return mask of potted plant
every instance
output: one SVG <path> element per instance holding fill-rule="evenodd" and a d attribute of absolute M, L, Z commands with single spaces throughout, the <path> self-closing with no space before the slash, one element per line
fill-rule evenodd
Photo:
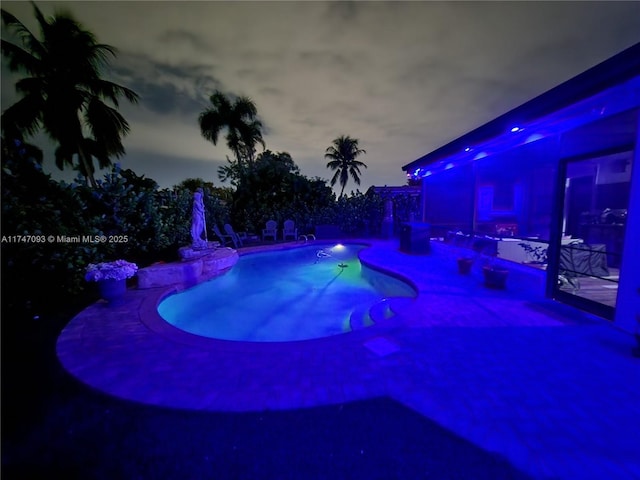
<path fill-rule="evenodd" d="M 472 266 L 475 261 L 476 257 L 481 254 L 482 249 L 480 243 L 473 243 L 472 250 L 465 249 L 465 253 L 457 258 L 458 270 L 460 274 L 464 275 L 468 275 L 471 271 Z"/>
<path fill-rule="evenodd" d="M 88 265 L 85 275 L 85 280 L 91 282 L 97 282 L 101 297 L 109 302 L 113 302 L 121 298 L 126 291 L 126 279 L 134 276 L 138 269 L 136 264 L 120 259 L 114 261 Z"/>
<path fill-rule="evenodd" d="M 495 260 L 497 256 L 497 251 L 492 251 L 484 250 L 484 256 L 486 261 L 482 268 L 486 287 L 494 289 L 504 289 L 506 286 L 506 282 L 509 271 L 505 268 L 496 264 Z"/>
<path fill-rule="evenodd" d="M 458 257 L 457 261 L 458 269 L 459 273 L 463 275 L 468 275 L 470 272 L 474 261 L 474 257 L 468 257 L 464 256 L 462 257 Z"/>
<path fill-rule="evenodd" d="M 533 246 L 525 242 L 517 243 L 527 254 L 529 258 L 534 259 L 529 263 L 545 265 L 548 261 L 547 252 L 547 247 L 541 245 Z"/>

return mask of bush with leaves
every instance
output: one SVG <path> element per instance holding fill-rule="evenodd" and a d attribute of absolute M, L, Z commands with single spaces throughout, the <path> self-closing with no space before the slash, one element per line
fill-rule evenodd
<path fill-rule="evenodd" d="M 393 198 L 394 208 L 394 232 L 398 234 L 400 232 L 402 224 L 408 222 L 415 221 L 420 218 L 420 197 L 418 196 L 407 194 L 402 195 L 398 195 Z"/>
<path fill-rule="evenodd" d="M 349 236 L 373 236 L 379 234 L 381 226 L 384 210 L 384 204 L 380 196 L 370 190 L 364 194 L 360 191 L 352 192 L 351 196 L 341 196 L 338 200 L 336 210 L 336 223 L 340 228 L 342 232 Z"/>
<path fill-rule="evenodd" d="M 2 233 L 5 237 L 19 235 L 53 236 L 61 241 L 16 244 L 9 241 L 2 243 L 3 291 L 14 302 L 40 305 L 82 294 L 87 288 L 83 275 L 88 264 L 119 259 L 135 262 L 142 267 L 161 260 L 168 261 L 176 260 L 178 248 L 191 243 L 190 232 L 192 193 L 186 189 L 159 190 L 157 182 L 116 166 L 98 182 L 98 189 L 92 189 L 80 180 L 70 184 L 55 181 L 43 172 L 38 162 L 2 145 Z M 229 210 L 223 201 L 207 191 L 204 198 L 208 224 L 228 222 Z M 96 242 L 64 242 L 62 237 L 96 236 L 117 237 L 120 241 Z"/>
<path fill-rule="evenodd" d="M 156 182 L 143 176 L 137 176 L 132 170 L 123 170 L 116 164 L 110 173 L 106 174 L 103 180 L 97 181 L 98 189 L 82 188 L 87 206 L 88 220 L 99 234 L 108 238 L 115 237 L 121 240 L 99 244 L 99 252 L 108 259 L 125 258 L 140 264 L 147 264 L 156 260 L 160 252 L 165 252 L 174 242 L 173 226 L 165 222 L 158 198 L 158 186 Z"/>
<path fill-rule="evenodd" d="M 77 188 L 53 180 L 43 172 L 38 162 L 30 156 L 25 156 L 18 150 L 8 147 L 3 141 L 2 151 L 2 283 L 3 305 L 9 308 L 20 307 L 30 304 L 36 309 L 50 304 L 53 308 L 59 299 L 82 293 L 84 287 L 83 270 L 88 264 L 101 258 L 96 245 L 88 243 L 83 244 L 58 241 L 59 238 L 99 234 L 86 220 L 84 202 Z M 43 241 L 14 242 L 17 235 L 31 235 Z M 49 240 L 50 235 L 54 237 L 54 241 Z"/>
<path fill-rule="evenodd" d="M 268 150 L 258 155 L 256 160 L 250 167 L 245 169 L 238 182 L 233 198 L 231 217 L 233 224 L 239 229 L 259 233 L 268 220 L 276 220 L 280 226 L 287 219 L 295 220 L 299 232 L 310 232 L 321 212 L 332 211 L 335 205 L 335 196 L 324 180 L 316 178 L 310 179 L 299 173 L 299 169 L 289 154 L 285 152 L 276 153 Z"/>

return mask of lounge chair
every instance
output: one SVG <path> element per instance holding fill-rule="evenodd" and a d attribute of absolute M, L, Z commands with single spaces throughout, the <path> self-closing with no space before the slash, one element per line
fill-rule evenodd
<path fill-rule="evenodd" d="M 213 226 L 213 230 L 216 235 L 224 247 L 225 245 L 226 247 L 227 243 L 235 243 L 232 236 L 227 234 L 222 234 L 222 233 L 219 228 L 215 223 Z"/>
<path fill-rule="evenodd" d="M 238 234 L 234 231 L 233 227 L 229 224 L 225 224 L 224 227 L 225 231 L 231 238 L 233 242 L 236 249 L 243 246 L 242 240 Z"/>
<path fill-rule="evenodd" d="M 267 238 L 272 238 L 275 242 L 277 239 L 277 222 L 273 220 L 270 220 L 266 222 L 266 227 L 262 232 L 262 239 L 264 240 Z"/>
<path fill-rule="evenodd" d="M 292 237 L 295 241 L 298 237 L 297 233 L 297 229 L 295 226 L 295 222 L 292 220 L 287 220 L 284 222 L 283 235 L 283 240 L 285 240 L 290 237 Z"/>

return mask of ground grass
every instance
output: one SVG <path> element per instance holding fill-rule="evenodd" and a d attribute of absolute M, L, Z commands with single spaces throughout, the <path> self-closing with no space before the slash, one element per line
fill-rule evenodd
<path fill-rule="evenodd" d="M 502 458 L 484 451 L 420 415 L 388 398 L 377 398 L 366 401 L 301 410 L 236 413 L 188 411 L 146 406 L 114 398 L 86 387 L 67 374 L 55 358 L 55 339 L 74 312 L 67 311 L 34 319 L 25 314 L 20 318 L 2 316 L 2 479 L 153 479 L 368 479 L 528 479 Z"/>

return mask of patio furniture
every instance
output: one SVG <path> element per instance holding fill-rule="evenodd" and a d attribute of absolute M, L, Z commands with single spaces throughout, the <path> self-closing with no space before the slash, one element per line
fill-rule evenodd
<path fill-rule="evenodd" d="M 243 246 L 243 243 L 241 237 L 234 231 L 233 227 L 229 224 L 225 224 L 224 227 L 225 231 L 231 238 L 236 249 Z"/>
<path fill-rule="evenodd" d="M 579 277 L 583 276 L 604 277 L 610 275 L 607 263 L 607 257 L 606 246 L 603 244 L 589 244 L 576 242 L 561 246 L 559 271 L 566 277 Z"/>
<path fill-rule="evenodd" d="M 272 238 L 275 242 L 277 238 L 277 222 L 274 220 L 270 220 L 266 222 L 266 225 L 262 232 L 262 237 L 263 241 L 267 238 Z"/>
<path fill-rule="evenodd" d="M 294 221 L 289 219 L 284 222 L 283 235 L 283 240 L 285 240 L 290 237 L 292 237 L 295 241 L 298 237 L 297 233 L 298 231 L 296 227 L 295 228 L 295 223 Z"/>
<path fill-rule="evenodd" d="M 219 238 L 221 243 L 225 246 L 229 243 L 234 243 L 233 238 L 231 235 L 225 234 L 222 233 L 219 228 L 215 223 L 213 226 L 213 230 L 217 237 Z"/>

